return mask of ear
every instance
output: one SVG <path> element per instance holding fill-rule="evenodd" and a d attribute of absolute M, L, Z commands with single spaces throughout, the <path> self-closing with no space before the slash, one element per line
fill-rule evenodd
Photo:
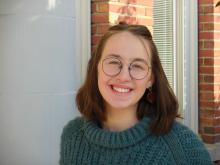
<path fill-rule="evenodd" d="M 149 83 L 149 87 L 152 87 L 155 81 L 155 77 L 152 72 L 149 78 L 149 82 L 147 83 Z"/>

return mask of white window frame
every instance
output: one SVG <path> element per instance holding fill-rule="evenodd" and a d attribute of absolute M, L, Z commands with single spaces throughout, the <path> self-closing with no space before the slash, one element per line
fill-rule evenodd
<path fill-rule="evenodd" d="M 76 6 L 78 6 L 76 9 L 76 31 L 80 33 L 75 34 L 78 42 L 76 42 L 76 49 L 77 47 L 76 53 L 80 55 L 81 58 L 79 59 L 82 61 L 78 61 L 81 63 L 81 83 L 84 81 L 87 70 L 87 65 L 91 55 L 91 0 L 79 0 L 81 1 L 75 0 Z"/>
<path fill-rule="evenodd" d="M 175 34 L 176 38 L 174 39 L 176 44 L 175 47 L 176 61 L 175 66 L 176 69 L 175 74 L 176 78 L 175 87 L 176 95 L 180 101 L 180 105 L 183 116 L 183 123 L 188 126 L 198 135 L 198 11 L 197 7 L 198 7 L 197 1 L 186 0 L 184 1 L 180 0 L 176 0 L 174 6 L 175 14 L 174 22 L 175 28 Z"/>

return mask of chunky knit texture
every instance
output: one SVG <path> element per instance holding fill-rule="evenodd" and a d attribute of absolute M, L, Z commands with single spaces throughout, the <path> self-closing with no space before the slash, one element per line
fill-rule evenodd
<path fill-rule="evenodd" d="M 83 118 L 83 117 L 79 117 L 69 122 L 64 128 L 61 139 L 60 165 L 65 165 L 139 165 L 173 165 L 177 164 L 192 165 L 211 165 L 212 163 L 209 154 L 203 144 L 193 132 L 185 126 L 177 122 L 175 122 L 170 133 L 166 134 L 167 135 L 157 137 L 150 133 L 149 127 L 150 119 L 145 117 L 138 123 L 134 126 L 124 131 L 118 132 L 111 132 L 103 129 L 94 123 Z"/>

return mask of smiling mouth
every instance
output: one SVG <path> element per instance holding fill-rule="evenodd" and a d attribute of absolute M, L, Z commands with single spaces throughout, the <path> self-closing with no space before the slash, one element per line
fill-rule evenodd
<path fill-rule="evenodd" d="M 111 85 L 112 90 L 113 90 L 120 93 L 127 93 L 131 91 L 131 89 L 126 88 L 122 88 L 116 87 Z"/>

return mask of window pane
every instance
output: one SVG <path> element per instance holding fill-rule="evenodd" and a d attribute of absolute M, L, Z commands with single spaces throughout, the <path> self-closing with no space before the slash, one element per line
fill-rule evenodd
<path fill-rule="evenodd" d="M 174 56 L 173 45 L 174 45 L 173 41 L 173 0 L 154 0 L 153 15 L 154 22 L 153 29 L 153 37 L 158 49 L 160 58 L 165 72 L 169 82 L 172 88 L 174 88 L 174 61 L 173 54 Z"/>

